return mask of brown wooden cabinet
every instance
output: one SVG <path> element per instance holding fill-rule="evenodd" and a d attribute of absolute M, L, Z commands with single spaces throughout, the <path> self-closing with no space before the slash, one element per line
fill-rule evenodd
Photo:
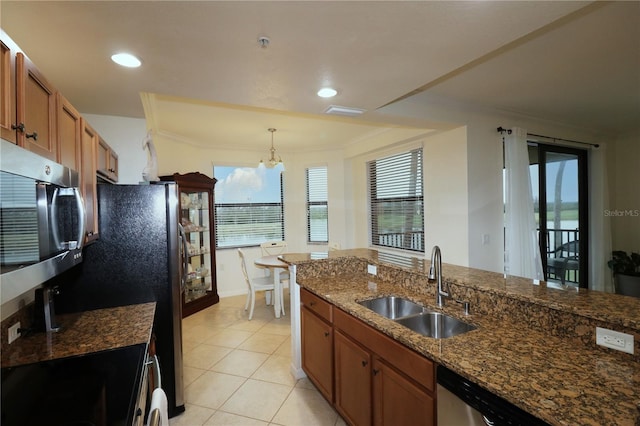
<path fill-rule="evenodd" d="M 81 116 L 71 103 L 58 92 L 57 99 L 57 112 L 56 116 L 58 149 L 57 162 L 70 168 L 82 174 L 82 129 Z"/>
<path fill-rule="evenodd" d="M 301 312 L 302 344 L 302 367 L 310 379 L 328 401 L 334 402 L 333 361 L 333 354 L 334 350 L 332 320 L 332 305 L 303 289 L 301 295 L 302 308 Z"/>
<path fill-rule="evenodd" d="M 164 181 L 173 181 L 178 184 L 179 196 L 180 221 L 186 235 L 187 243 L 187 254 L 189 262 L 189 267 L 187 279 L 183 292 L 183 318 L 219 302 L 219 296 L 217 292 L 215 250 L 214 203 L 214 188 L 216 180 L 200 173 L 196 173 L 176 174 L 160 177 Z"/>
<path fill-rule="evenodd" d="M 0 134 L 2 138 L 17 145 L 17 133 L 16 128 L 17 122 L 16 111 L 17 113 L 16 100 L 16 56 L 18 48 L 4 32 L 0 32 L 0 49 Z"/>
<path fill-rule="evenodd" d="M 94 129 L 82 117 L 81 122 L 81 160 L 82 164 L 81 171 L 81 189 L 85 201 L 86 219 L 86 224 L 85 243 L 89 243 L 95 240 L 99 237 L 99 233 L 97 207 L 97 189 L 96 166 L 96 149 L 98 136 Z"/>
<path fill-rule="evenodd" d="M 334 351 L 335 361 L 335 407 L 345 420 L 351 425 L 372 425 L 371 391 L 372 387 L 372 373 L 371 366 L 372 358 L 369 352 L 340 331 L 336 331 L 334 339 L 335 347 Z"/>
<path fill-rule="evenodd" d="M 375 426 L 390 425 L 435 425 L 435 405 L 433 395 L 415 382 L 409 379 L 401 372 L 380 359 L 375 359 L 373 363 L 373 399 Z M 411 370 L 405 373 L 412 374 Z"/>
<path fill-rule="evenodd" d="M 334 389 L 333 399 L 327 398 L 348 424 L 358 426 L 421 425 L 432 426 L 436 424 L 435 399 L 435 366 L 433 362 L 349 314 L 339 309 L 305 289 L 301 289 L 302 351 L 302 368 L 326 398 L 325 390 L 333 380 Z M 333 332 L 333 358 L 325 352 L 326 343 L 322 343 L 323 334 Z"/>
<path fill-rule="evenodd" d="M 46 79 L 29 59 L 23 53 L 18 52 L 16 57 L 17 117 L 18 126 L 17 139 L 18 145 L 49 159 L 57 162 L 56 115 L 56 90 Z"/>
<path fill-rule="evenodd" d="M 104 177 L 109 181 L 114 183 L 118 181 L 118 155 L 108 144 L 108 143 L 98 136 L 97 151 L 97 173 Z"/>

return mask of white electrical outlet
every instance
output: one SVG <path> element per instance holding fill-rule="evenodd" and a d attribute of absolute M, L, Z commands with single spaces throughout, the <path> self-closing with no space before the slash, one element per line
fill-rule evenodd
<path fill-rule="evenodd" d="M 634 339 L 633 335 L 598 327 L 596 327 L 596 343 L 599 345 L 628 353 L 634 354 Z"/>
<path fill-rule="evenodd" d="M 20 337 L 20 335 L 18 331 L 20 327 L 20 322 L 18 322 L 8 328 L 8 343 L 10 344 Z"/>
<path fill-rule="evenodd" d="M 372 275 L 377 275 L 377 266 L 375 265 L 371 265 L 369 264 L 367 268 L 368 273 Z"/>

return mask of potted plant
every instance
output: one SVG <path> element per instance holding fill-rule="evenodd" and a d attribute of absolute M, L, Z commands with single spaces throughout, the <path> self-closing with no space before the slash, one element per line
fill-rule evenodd
<path fill-rule="evenodd" d="M 629 255 L 624 251 L 612 251 L 612 259 L 606 263 L 613 272 L 616 282 L 616 292 L 621 294 L 640 297 L 640 254 L 633 252 Z"/>

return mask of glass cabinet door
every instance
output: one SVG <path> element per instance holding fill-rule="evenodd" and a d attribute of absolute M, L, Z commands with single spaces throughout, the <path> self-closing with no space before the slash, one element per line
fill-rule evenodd
<path fill-rule="evenodd" d="M 182 307 L 183 317 L 187 317 L 219 302 L 219 296 L 217 292 L 215 246 L 214 207 L 214 190 L 216 179 L 207 176 L 198 172 L 192 172 L 184 174 L 175 173 L 171 175 L 159 177 L 163 181 L 172 181 L 177 183 L 180 195 L 179 199 L 180 221 L 186 235 L 187 244 L 186 255 L 188 260 L 187 271 L 187 278 L 183 287 L 183 299 Z"/>
<path fill-rule="evenodd" d="M 205 191 L 189 191 L 181 190 L 181 223 L 187 236 L 188 264 L 188 271 L 184 294 L 184 302 L 189 303 L 206 296 L 213 290 L 212 283 L 211 238 L 209 203 L 209 193 Z"/>

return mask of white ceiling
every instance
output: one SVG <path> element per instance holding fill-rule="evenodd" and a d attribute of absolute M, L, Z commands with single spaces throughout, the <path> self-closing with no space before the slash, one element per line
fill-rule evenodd
<path fill-rule="evenodd" d="M 291 151 L 343 146 L 383 132 L 416 134 L 431 126 L 430 120 L 408 121 L 384 114 L 382 106 L 410 94 L 413 103 L 445 98 L 582 127 L 594 131 L 621 131 L 637 128 L 640 115 L 640 2 L 597 3 L 570 1 L 372 1 L 92 1 L 1 1 L 0 8 L 1 27 L 20 45 L 52 83 L 83 113 L 147 118 L 155 130 L 188 142 L 250 148 L 268 144 L 268 127 L 276 127 L 276 146 Z M 108 57 L 119 50 L 133 52 L 143 60 L 143 67 L 134 70 L 117 67 Z M 330 103 L 368 110 L 358 119 L 330 118 L 322 114 Z M 329 84 L 340 92 L 332 100 L 320 99 L 314 92 Z M 257 43 L 258 36 L 268 36 L 272 42 L 265 50 Z M 380 123 L 390 123 L 401 127 L 391 128 Z"/>

